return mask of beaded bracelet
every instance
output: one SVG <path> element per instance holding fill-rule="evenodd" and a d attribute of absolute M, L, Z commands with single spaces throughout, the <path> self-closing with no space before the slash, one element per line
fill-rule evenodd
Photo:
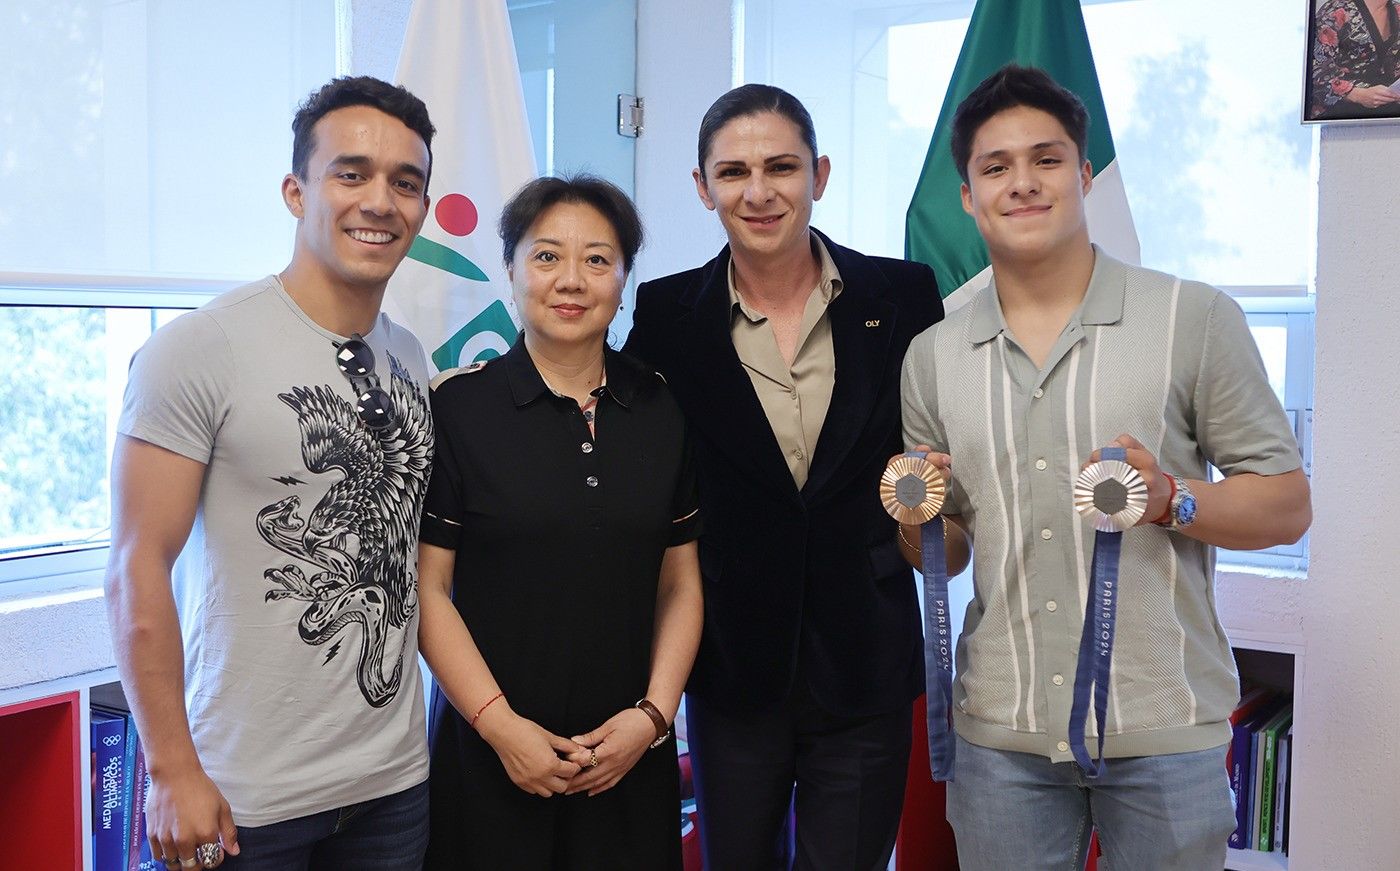
<path fill-rule="evenodd" d="M 499 699 L 503 698 L 504 692 L 499 692 L 483 704 L 469 720 L 469 725 L 475 729 L 475 724 L 484 711 L 492 704 Z"/>

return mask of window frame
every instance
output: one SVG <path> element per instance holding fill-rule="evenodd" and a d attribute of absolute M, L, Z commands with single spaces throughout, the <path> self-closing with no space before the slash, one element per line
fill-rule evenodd
<path fill-rule="evenodd" d="M 0 308 L 25 307 L 193 310 L 225 291 L 246 283 L 241 280 L 219 280 L 167 275 L 94 275 L 81 273 L 0 271 Z M 108 557 L 110 537 L 99 541 L 53 544 L 0 555 L 0 590 L 4 595 L 98 583 Z"/>

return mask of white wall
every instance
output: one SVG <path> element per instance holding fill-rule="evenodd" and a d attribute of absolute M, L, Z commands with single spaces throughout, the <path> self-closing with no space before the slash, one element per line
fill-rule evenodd
<path fill-rule="evenodd" d="M 1306 646 L 1303 707 L 1295 713 L 1295 740 L 1307 762 L 1294 773 L 1291 871 L 1400 868 L 1400 611 L 1400 515 L 1395 484 L 1400 480 L 1400 364 L 1395 355 L 1400 329 L 1394 242 L 1400 222 L 1400 126 L 1326 127 L 1322 133 L 1319 196 L 1312 553 L 1310 575 L 1301 592 L 1302 619 Z"/>
<path fill-rule="evenodd" d="M 354 75 L 368 75 L 392 82 L 403 42 L 412 0 L 349 0 L 351 18 L 350 51 L 350 72 Z"/>
<path fill-rule="evenodd" d="M 696 166 L 697 134 L 701 118 L 712 102 L 732 86 L 733 23 L 730 0 L 638 0 L 637 93 L 645 100 L 645 130 L 637 142 L 634 194 L 650 237 L 635 270 L 639 282 L 700 265 L 712 258 L 726 240 L 717 218 L 700 204 L 690 173 Z"/>

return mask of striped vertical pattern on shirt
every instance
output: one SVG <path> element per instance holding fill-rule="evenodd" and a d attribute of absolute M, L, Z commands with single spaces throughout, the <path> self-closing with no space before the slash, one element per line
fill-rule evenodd
<path fill-rule="evenodd" d="M 994 285 L 915 340 L 906 359 L 903 389 L 905 441 L 945 450 L 954 458 L 948 512 L 962 513 L 974 535 L 974 597 L 959 641 L 954 715 L 959 733 L 975 743 L 1068 761 L 1067 729 L 1094 532 L 1072 509 L 1072 483 L 1087 455 L 1124 432 L 1139 439 L 1169 472 L 1203 480 L 1208 457 L 1226 473 L 1280 474 L 1300 465 L 1290 425 L 1270 387 L 1239 307 L 1212 287 L 1125 265 L 1099 252 L 1086 296 L 1039 371 L 1016 343 L 1001 315 Z M 1120 573 L 1120 602 L 1105 750 L 1111 756 L 1183 752 L 1217 746 L 1229 739 L 1227 719 L 1239 691 L 1228 642 L 1216 616 L 1212 588 L 1213 548 L 1162 528 L 1143 526 L 1125 533 Z"/>

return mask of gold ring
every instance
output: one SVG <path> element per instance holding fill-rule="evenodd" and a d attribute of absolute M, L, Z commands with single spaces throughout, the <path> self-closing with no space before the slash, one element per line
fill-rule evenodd
<path fill-rule="evenodd" d="M 595 749 L 590 749 L 590 760 L 587 767 L 593 768 L 597 766 L 599 762 Z"/>

